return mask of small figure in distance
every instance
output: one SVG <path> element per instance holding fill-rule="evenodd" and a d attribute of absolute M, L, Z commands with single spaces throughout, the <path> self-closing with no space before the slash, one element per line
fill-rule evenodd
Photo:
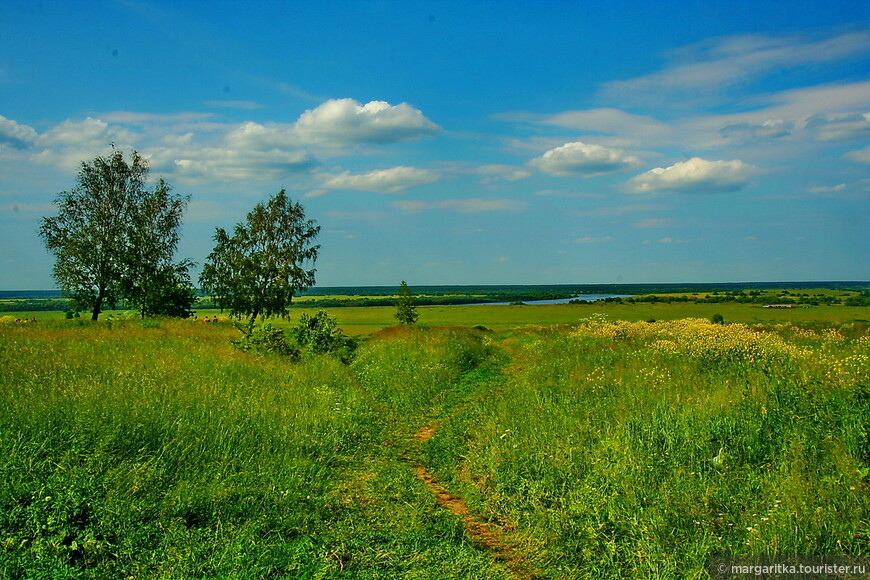
<path fill-rule="evenodd" d="M 208 316 L 207 315 L 204 319 L 204 323 L 209 323 L 210 321 L 210 320 Z"/>

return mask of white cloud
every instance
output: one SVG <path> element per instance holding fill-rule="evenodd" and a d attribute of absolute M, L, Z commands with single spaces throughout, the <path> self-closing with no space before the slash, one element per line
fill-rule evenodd
<path fill-rule="evenodd" d="M 824 115 L 815 115 L 807 120 L 806 125 L 807 129 L 814 132 L 816 139 L 823 141 L 837 141 L 870 137 L 870 113 L 832 113 Z"/>
<path fill-rule="evenodd" d="M 612 108 L 598 108 L 589 110 L 569 111 L 543 118 L 540 123 L 559 127 L 608 134 L 641 138 L 646 139 L 667 137 L 672 131 L 669 126 L 651 117 L 631 114 L 621 110 Z"/>
<path fill-rule="evenodd" d="M 529 165 L 536 168 L 545 173 L 556 176 L 568 177 L 581 176 L 586 178 L 610 174 L 634 168 L 640 164 L 640 159 L 635 156 L 629 155 L 619 150 L 581 142 L 571 142 L 545 152 L 542 156 L 529 161 Z"/>
<path fill-rule="evenodd" d="M 417 213 L 425 210 L 438 209 L 456 211 L 463 213 L 474 213 L 508 211 L 516 212 L 524 210 L 527 206 L 525 202 L 507 199 L 465 198 L 461 199 L 430 201 L 418 200 L 404 200 L 392 202 L 391 206 L 409 213 Z"/>
<path fill-rule="evenodd" d="M 214 181 L 274 181 L 287 175 L 306 171 L 316 165 L 316 161 L 307 153 L 303 151 L 243 151 L 221 148 L 200 148 L 187 150 L 166 149 L 153 152 L 152 157 L 154 168 L 167 168 L 181 181 L 190 184 L 206 183 Z"/>
<path fill-rule="evenodd" d="M 81 121 L 67 120 L 51 128 L 39 136 L 37 142 L 38 146 L 49 147 L 56 146 L 89 147 L 98 146 L 103 149 L 111 142 L 129 144 L 136 140 L 136 134 L 122 127 L 112 126 L 102 120 L 89 117 Z"/>
<path fill-rule="evenodd" d="M 226 145 L 230 147 L 249 149 L 263 149 L 296 146 L 300 144 L 293 134 L 292 127 L 287 125 L 270 124 L 268 127 L 254 122 L 245 122 L 237 128 L 229 132 L 224 139 Z"/>
<path fill-rule="evenodd" d="M 675 192 L 704 193 L 733 192 L 749 186 L 751 177 L 761 172 L 758 168 L 738 160 L 726 161 L 710 161 L 696 157 L 684 162 L 679 162 L 667 168 L 656 168 L 635 177 L 626 182 L 626 190 L 632 193 Z"/>
<path fill-rule="evenodd" d="M 33 144 L 35 153 L 30 157 L 34 162 L 54 166 L 64 171 L 72 171 L 78 168 L 82 162 L 100 155 L 110 154 L 110 144 L 114 144 L 119 150 L 131 149 L 141 136 L 125 127 L 114 126 L 100 119 L 89 117 L 83 120 L 68 120 L 60 123 L 37 136 Z"/>
<path fill-rule="evenodd" d="M 32 128 L 26 125 L 22 125 L 10 119 L 0 116 L 0 147 L 8 146 L 17 149 L 24 149 L 32 145 L 37 139 L 37 132 Z"/>
<path fill-rule="evenodd" d="M 352 99 L 331 99 L 316 108 L 305 111 L 294 124 L 271 123 L 266 125 L 253 122 L 245 122 L 226 136 L 226 143 L 230 146 L 246 148 L 265 148 L 310 145 L 333 146 L 344 146 L 367 143 L 381 144 L 416 140 L 424 136 L 434 134 L 441 129 L 425 117 L 422 112 L 405 103 L 393 106 L 383 101 L 373 101 L 363 105 Z"/>
<path fill-rule="evenodd" d="M 795 122 L 770 118 L 758 123 L 744 122 L 728 124 L 720 129 L 721 134 L 728 142 L 749 142 L 758 139 L 767 139 L 783 137 L 792 134 L 795 128 Z"/>
<path fill-rule="evenodd" d="M 870 52 L 870 31 L 860 31 L 821 39 L 798 36 L 741 35 L 712 39 L 674 51 L 670 54 L 671 61 L 664 69 L 646 76 L 606 84 L 603 88 L 604 95 L 629 100 L 646 101 L 652 99 L 665 102 L 673 98 L 674 94 L 713 96 L 729 87 L 745 83 L 760 76 L 776 71 L 860 57 Z"/>
<path fill-rule="evenodd" d="M 642 229 L 649 229 L 665 227 L 669 226 L 673 221 L 669 218 L 650 218 L 635 223 L 634 227 Z"/>
<path fill-rule="evenodd" d="M 843 84 L 815 86 L 766 94 L 759 97 L 749 97 L 742 100 L 747 111 L 722 115 L 709 115 L 689 118 L 677 123 L 683 144 L 691 144 L 697 147 L 713 147 L 738 143 L 745 143 L 761 139 L 810 138 L 820 141 L 830 141 L 859 138 L 869 133 L 867 113 L 854 112 L 870 109 L 870 81 Z"/>
<path fill-rule="evenodd" d="M 352 174 L 347 171 L 340 174 L 325 177 L 320 189 L 315 194 L 325 193 L 326 190 L 349 190 L 382 193 L 402 193 L 406 188 L 435 182 L 439 179 L 439 175 L 433 171 L 404 166 L 399 166 L 388 169 L 378 170 L 360 174 Z M 307 197 L 313 197 L 310 193 Z"/>
<path fill-rule="evenodd" d="M 824 193 L 839 192 L 844 190 L 848 186 L 844 183 L 833 186 L 825 186 L 811 187 L 808 191 L 812 193 Z"/>
<path fill-rule="evenodd" d="M 604 243 L 608 242 L 613 241 L 614 238 L 610 236 L 603 237 L 584 237 L 576 239 L 574 243 L 585 244 Z"/>
<path fill-rule="evenodd" d="M 393 106 L 383 101 L 372 101 L 364 105 L 352 99 L 332 99 L 302 114 L 296 123 L 295 128 L 304 141 L 311 143 L 386 143 L 413 140 L 436 133 L 440 128 L 430 121 L 418 110 L 405 103 Z"/>
<path fill-rule="evenodd" d="M 870 163 L 870 146 L 869 146 L 862 149 L 849 152 L 844 155 L 847 159 L 864 163 Z"/>

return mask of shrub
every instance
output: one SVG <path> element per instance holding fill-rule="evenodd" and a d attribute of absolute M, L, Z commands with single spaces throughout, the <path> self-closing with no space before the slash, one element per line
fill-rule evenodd
<path fill-rule="evenodd" d="M 283 329 L 273 327 L 267 323 L 257 327 L 239 326 L 243 335 L 240 339 L 231 341 L 233 346 L 244 352 L 253 352 L 259 354 L 275 354 L 298 359 L 300 352 L 298 346 L 287 342 Z"/>
<path fill-rule="evenodd" d="M 296 327 L 291 330 L 292 335 L 300 348 L 315 354 L 334 354 L 343 362 L 349 362 L 356 345 L 356 341 L 346 336 L 338 326 L 336 319 L 329 317 L 325 311 L 319 310 L 316 315 L 311 316 L 306 313 L 302 314 Z"/>

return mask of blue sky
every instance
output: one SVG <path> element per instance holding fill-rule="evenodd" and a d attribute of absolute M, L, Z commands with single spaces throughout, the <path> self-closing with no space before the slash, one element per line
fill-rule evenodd
<path fill-rule="evenodd" d="M 0 6 L 0 289 L 51 289 L 52 259 L 35 233 L 41 216 L 52 214 L 55 194 L 74 185 L 78 165 L 116 147 L 139 150 L 178 193 L 192 196 L 179 253 L 201 263 L 211 249 L 214 227 L 232 227 L 257 203 L 284 187 L 322 227 L 317 279 L 320 286 L 416 284 L 523 284 L 834 280 L 869 280 L 870 271 L 870 3 L 862 1 L 500 2 L 145 2 L 141 1 L 39 2 L 8 0 Z"/>

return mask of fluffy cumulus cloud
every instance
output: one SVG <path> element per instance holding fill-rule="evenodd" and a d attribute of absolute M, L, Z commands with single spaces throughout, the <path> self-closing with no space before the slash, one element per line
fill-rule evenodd
<path fill-rule="evenodd" d="M 53 166 L 63 171 L 72 171 L 84 160 L 108 153 L 110 143 L 123 150 L 135 148 L 151 161 L 153 170 L 188 183 L 200 183 L 241 180 L 274 180 L 309 170 L 318 164 L 309 149 L 338 148 L 362 144 L 381 144 L 413 140 L 436 132 L 440 129 L 417 109 L 404 102 L 396 106 L 380 100 L 363 104 L 351 99 L 335 99 L 302 113 L 296 122 L 291 124 L 246 122 L 242 124 L 230 125 L 215 122 L 210 113 L 181 113 L 169 115 L 129 112 L 110 112 L 98 117 L 62 121 L 41 133 L 10 119 L 0 116 L 0 150 L 6 150 L 5 155 L 25 155 L 33 162 Z M 360 175 L 343 174 L 331 177 L 324 186 L 328 189 L 340 188 L 391 193 L 412 186 L 435 181 L 438 175 L 406 166 Z"/>
<path fill-rule="evenodd" d="M 12 120 L 0 115 L 0 147 L 9 147 L 17 149 L 25 149 L 34 143 L 37 138 L 37 132 L 32 128 L 28 126 L 19 124 Z"/>
<path fill-rule="evenodd" d="M 89 117 L 83 120 L 66 120 L 38 135 L 33 144 L 33 161 L 53 166 L 65 171 L 77 170 L 81 162 L 110 152 L 110 144 L 114 144 L 117 148 L 126 150 L 132 148 L 140 138 L 139 134 L 127 128 L 110 124 L 100 119 Z"/>
<path fill-rule="evenodd" d="M 507 199 L 464 198 L 466 199 L 459 199 L 430 201 L 420 200 L 404 200 L 392 202 L 391 206 L 409 213 L 416 213 L 426 210 L 445 210 L 466 213 L 500 212 L 505 211 L 515 212 L 524 210 L 528 204 L 522 201 Z"/>
<path fill-rule="evenodd" d="M 372 101 L 364 105 L 352 99 L 335 99 L 327 101 L 316 108 L 303 113 L 295 124 L 295 129 L 302 139 L 310 143 L 387 143 L 412 140 L 436 133 L 440 128 L 424 116 L 422 112 L 406 103 L 401 103 L 395 106 L 383 101 Z"/>
<path fill-rule="evenodd" d="M 545 173 L 556 176 L 569 177 L 592 177 L 616 173 L 637 167 L 641 162 L 639 158 L 632 155 L 628 155 L 621 150 L 604 147 L 599 145 L 583 143 L 578 141 L 565 144 L 545 152 L 542 156 L 529 161 L 529 165 Z"/>
<path fill-rule="evenodd" d="M 388 169 L 378 170 L 360 174 L 353 174 L 346 171 L 340 174 L 326 177 L 322 183 L 321 188 L 308 196 L 310 197 L 324 193 L 329 190 L 349 190 L 389 194 L 394 193 L 402 193 L 406 188 L 435 182 L 439 179 L 439 175 L 431 171 L 405 166 L 399 166 Z"/>
<path fill-rule="evenodd" d="M 713 193 L 738 191 L 749 186 L 751 178 L 761 172 L 758 168 L 738 160 L 726 161 L 711 161 L 699 158 L 693 158 L 665 168 L 659 167 L 646 172 L 633 178 L 626 183 L 626 190 L 632 193 L 678 192 L 695 193 Z"/>
<path fill-rule="evenodd" d="M 262 125 L 254 122 L 245 122 L 235 129 L 226 134 L 224 141 L 226 146 L 241 149 L 267 149 L 298 146 L 300 144 L 294 134 L 292 126 L 277 124 Z"/>
<path fill-rule="evenodd" d="M 89 117 L 81 121 L 67 120 L 51 128 L 39 136 L 38 145 L 46 147 L 62 146 L 83 147 L 91 147 L 95 146 L 104 147 L 112 142 L 125 144 L 133 142 L 136 138 L 136 134 L 132 131 L 118 126 L 113 126 L 102 120 Z"/>
<path fill-rule="evenodd" d="M 229 146 L 261 149 L 278 147 L 314 145 L 323 146 L 346 146 L 360 144 L 383 144 L 414 140 L 437 132 L 440 128 L 424 116 L 422 112 L 406 103 L 395 105 L 382 101 L 372 101 L 364 105 L 352 99 L 331 99 L 316 108 L 305 111 L 294 124 L 273 123 L 265 125 L 248 121 L 226 135 L 226 142 Z"/>

